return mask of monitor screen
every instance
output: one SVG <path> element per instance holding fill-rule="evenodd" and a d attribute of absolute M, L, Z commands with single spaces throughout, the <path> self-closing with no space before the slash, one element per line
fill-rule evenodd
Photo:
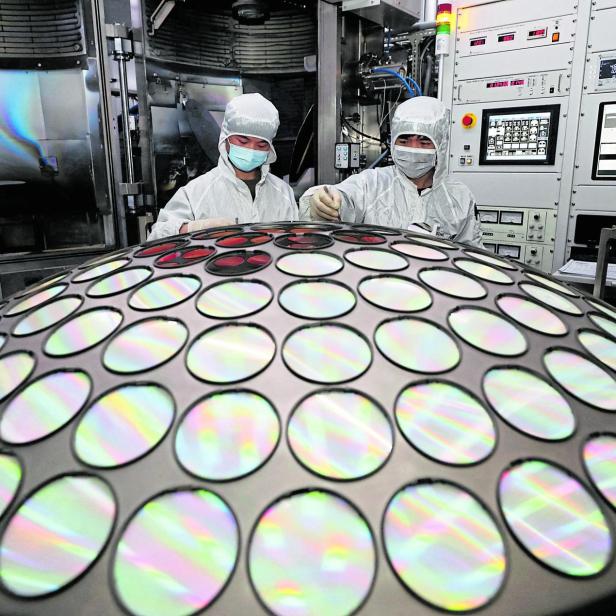
<path fill-rule="evenodd" d="M 614 181 L 616 178 L 616 102 L 602 102 L 599 107 L 592 178 L 595 180 L 603 180 Z"/>
<path fill-rule="evenodd" d="M 599 68 L 599 80 L 608 79 L 612 79 L 616 78 L 616 58 L 611 57 L 600 61 Z"/>
<path fill-rule="evenodd" d="M 560 105 L 539 107 L 520 107 L 504 109 L 491 109 L 483 111 L 480 164 L 500 164 L 549 165 L 554 163 Z"/>

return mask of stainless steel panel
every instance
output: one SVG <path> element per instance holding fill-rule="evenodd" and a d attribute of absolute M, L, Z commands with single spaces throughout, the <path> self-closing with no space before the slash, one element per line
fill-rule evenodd
<path fill-rule="evenodd" d="M 560 185 L 557 173 L 505 173 L 490 172 L 490 173 L 457 173 L 453 175 L 471 189 L 479 205 L 486 206 L 496 205 L 505 207 L 544 208 L 554 208 L 559 199 Z"/>
<path fill-rule="evenodd" d="M 423 4 L 422 0 L 343 0 L 342 7 L 343 12 L 352 12 L 362 18 L 373 22 L 382 26 L 395 28 L 398 31 L 403 31 L 413 26 L 421 16 L 423 8 Z"/>
<path fill-rule="evenodd" d="M 568 68 L 573 54 L 568 46 L 564 49 L 560 44 L 555 46 L 518 50 L 487 55 L 462 57 L 457 60 L 457 73 L 461 79 L 474 79 L 519 73 L 535 69 L 543 71 L 554 71 Z"/>
<path fill-rule="evenodd" d="M 589 37 L 588 42 L 591 47 L 589 47 L 593 53 L 616 49 L 616 39 L 615 35 L 616 17 L 616 5 L 612 8 L 608 8 L 595 14 L 593 19 L 590 23 Z"/>
<path fill-rule="evenodd" d="M 605 182 L 604 185 L 580 186 L 576 186 L 575 193 L 572 197 L 573 206 L 572 213 L 580 214 L 580 210 L 590 210 L 604 212 L 616 213 L 616 204 L 614 196 L 616 190 L 614 182 Z"/>
<path fill-rule="evenodd" d="M 39 83 L 40 97 L 45 125 L 45 134 L 47 139 L 84 139 L 88 132 L 84 85 L 84 71 L 78 69 L 74 70 L 50 71 L 37 73 Z"/>

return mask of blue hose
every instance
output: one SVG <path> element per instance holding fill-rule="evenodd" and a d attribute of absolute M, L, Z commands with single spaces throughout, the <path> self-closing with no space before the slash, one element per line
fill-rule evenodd
<path fill-rule="evenodd" d="M 395 71 L 395 70 L 383 67 L 379 67 L 372 69 L 372 73 L 386 73 L 394 76 L 397 78 L 403 83 L 411 97 L 414 97 L 416 94 L 411 87 L 409 83 L 402 75 Z"/>
<path fill-rule="evenodd" d="M 369 169 L 373 169 L 377 167 L 389 154 L 391 149 L 387 148 L 374 162 L 367 167 Z"/>
<path fill-rule="evenodd" d="M 422 91 L 420 87 L 416 81 L 411 77 L 410 76 L 406 78 L 412 84 L 415 89 L 417 93 L 416 95 L 419 96 L 423 96 Z"/>

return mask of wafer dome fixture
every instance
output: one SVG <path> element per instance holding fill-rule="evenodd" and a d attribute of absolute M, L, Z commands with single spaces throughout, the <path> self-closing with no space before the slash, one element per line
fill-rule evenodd
<path fill-rule="evenodd" d="M 200 613 L 342 616 L 348 614 L 425 615 L 471 611 L 492 616 L 582 614 L 616 602 L 614 551 L 616 499 L 616 309 L 533 269 L 440 238 L 368 225 L 273 223 L 214 229 L 119 251 L 58 275 L 7 300 L 0 308 L 0 614 L 30 615 L 114 614 L 177 616 Z"/>

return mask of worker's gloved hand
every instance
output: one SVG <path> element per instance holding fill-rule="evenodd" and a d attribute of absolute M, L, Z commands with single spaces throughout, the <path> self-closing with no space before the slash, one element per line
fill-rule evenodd
<path fill-rule="evenodd" d="M 186 232 L 193 232 L 211 228 L 215 227 L 228 226 L 234 225 L 235 223 L 232 219 L 221 217 L 217 218 L 200 219 L 186 223 Z"/>
<path fill-rule="evenodd" d="M 336 189 L 332 187 L 321 187 L 310 197 L 310 211 L 312 219 L 318 219 L 330 221 L 336 221 L 340 220 L 340 209 L 342 200 L 340 192 Z"/>

